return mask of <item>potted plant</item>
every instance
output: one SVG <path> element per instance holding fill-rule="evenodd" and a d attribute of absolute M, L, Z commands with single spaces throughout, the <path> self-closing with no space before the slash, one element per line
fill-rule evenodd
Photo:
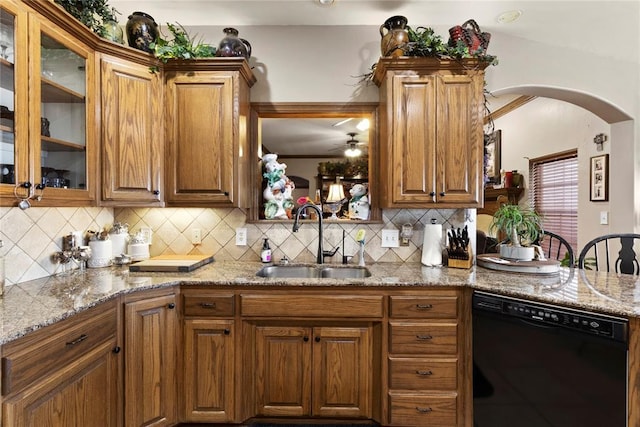
<path fill-rule="evenodd" d="M 187 60 L 198 58 L 205 58 L 214 57 L 216 52 L 216 47 L 194 40 L 186 31 L 183 26 L 178 23 L 174 24 L 166 23 L 168 29 L 172 36 L 172 39 L 166 39 L 160 36 L 153 42 L 149 46 L 152 50 L 156 58 L 165 63 L 172 59 Z M 151 72 L 156 72 L 158 67 L 151 67 Z"/>
<path fill-rule="evenodd" d="M 108 5 L 108 0 L 55 0 L 55 3 L 59 4 L 68 12 L 95 33 L 103 37 L 106 35 L 105 23 L 109 22 L 117 22 L 116 15 L 118 12 L 113 8 Z"/>
<path fill-rule="evenodd" d="M 500 255 L 504 258 L 518 260 L 532 260 L 535 256 L 535 249 L 532 245 L 538 238 L 542 232 L 541 216 L 531 208 L 527 206 L 522 206 L 515 204 L 503 204 L 494 214 L 488 230 L 502 232 L 507 237 L 500 245 Z"/>

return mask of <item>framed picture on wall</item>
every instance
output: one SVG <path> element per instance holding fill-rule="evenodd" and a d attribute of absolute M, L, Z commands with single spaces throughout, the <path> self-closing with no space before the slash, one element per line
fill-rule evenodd
<path fill-rule="evenodd" d="M 489 134 L 485 134 L 484 139 L 484 166 L 485 174 L 484 172 L 485 184 L 501 184 L 501 176 L 500 172 L 501 166 L 501 130 L 497 130 Z"/>
<path fill-rule="evenodd" d="M 590 201 L 608 201 L 608 154 L 598 155 L 590 158 Z"/>

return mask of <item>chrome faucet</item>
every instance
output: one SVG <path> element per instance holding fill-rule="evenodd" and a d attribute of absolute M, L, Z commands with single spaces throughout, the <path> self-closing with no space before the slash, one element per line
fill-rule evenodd
<path fill-rule="evenodd" d="M 319 234 L 318 241 L 317 260 L 317 264 L 323 264 L 324 260 L 323 241 L 323 227 L 322 210 L 316 205 L 312 203 L 306 203 L 297 210 L 295 217 L 292 231 L 297 232 L 300 226 L 299 219 L 302 212 L 308 208 L 314 209 L 317 213 L 318 221 L 318 226 Z"/>

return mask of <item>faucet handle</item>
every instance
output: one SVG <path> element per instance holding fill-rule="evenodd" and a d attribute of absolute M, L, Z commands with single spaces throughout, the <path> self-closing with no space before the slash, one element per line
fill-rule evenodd
<path fill-rule="evenodd" d="M 323 251 L 323 258 L 328 257 L 333 257 L 339 249 L 341 247 L 337 246 L 330 251 Z"/>
<path fill-rule="evenodd" d="M 289 260 L 287 256 L 285 254 L 280 260 L 279 264 L 282 265 L 287 265 L 289 264 Z"/>

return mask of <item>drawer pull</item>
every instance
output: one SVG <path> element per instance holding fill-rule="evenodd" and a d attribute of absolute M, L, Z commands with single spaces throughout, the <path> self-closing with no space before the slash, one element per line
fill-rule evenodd
<path fill-rule="evenodd" d="M 308 342 L 309 341 L 309 337 L 308 336 L 304 336 L 303 339 L 304 342 Z"/>
<path fill-rule="evenodd" d="M 430 335 L 418 335 L 415 337 L 419 340 L 431 340 L 433 337 Z"/>
<path fill-rule="evenodd" d="M 431 407 L 422 408 L 418 407 L 415 408 L 418 412 L 423 413 L 429 413 L 433 411 Z"/>
<path fill-rule="evenodd" d="M 416 370 L 416 374 L 422 376 L 429 376 L 433 374 L 431 370 Z"/>
<path fill-rule="evenodd" d="M 72 341 L 66 343 L 67 346 L 73 346 L 80 343 L 88 338 L 88 335 L 84 334 L 81 335 L 76 339 Z"/>
<path fill-rule="evenodd" d="M 428 310 L 433 308 L 433 305 L 431 304 L 416 304 L 416 308 L 419 310 Z"/>
<path fill-rule="evenodd" d="M 216 308 L 216 304 L 214 303 L 207 303 L 203 302 L 199 305 L 203 308 L 210 309 L 214 309 Z"/>
<path fill-rule="evenodd" d="M 168 309 L 174 309 L 175 307 L 175 303 L 171 303 L 167 304 Z"/>
<path fill-rule="evenodd" d="M 225 335 L 230 335 L 231 332 L 230 329 L 224 329 L 223 332 Z"/>

